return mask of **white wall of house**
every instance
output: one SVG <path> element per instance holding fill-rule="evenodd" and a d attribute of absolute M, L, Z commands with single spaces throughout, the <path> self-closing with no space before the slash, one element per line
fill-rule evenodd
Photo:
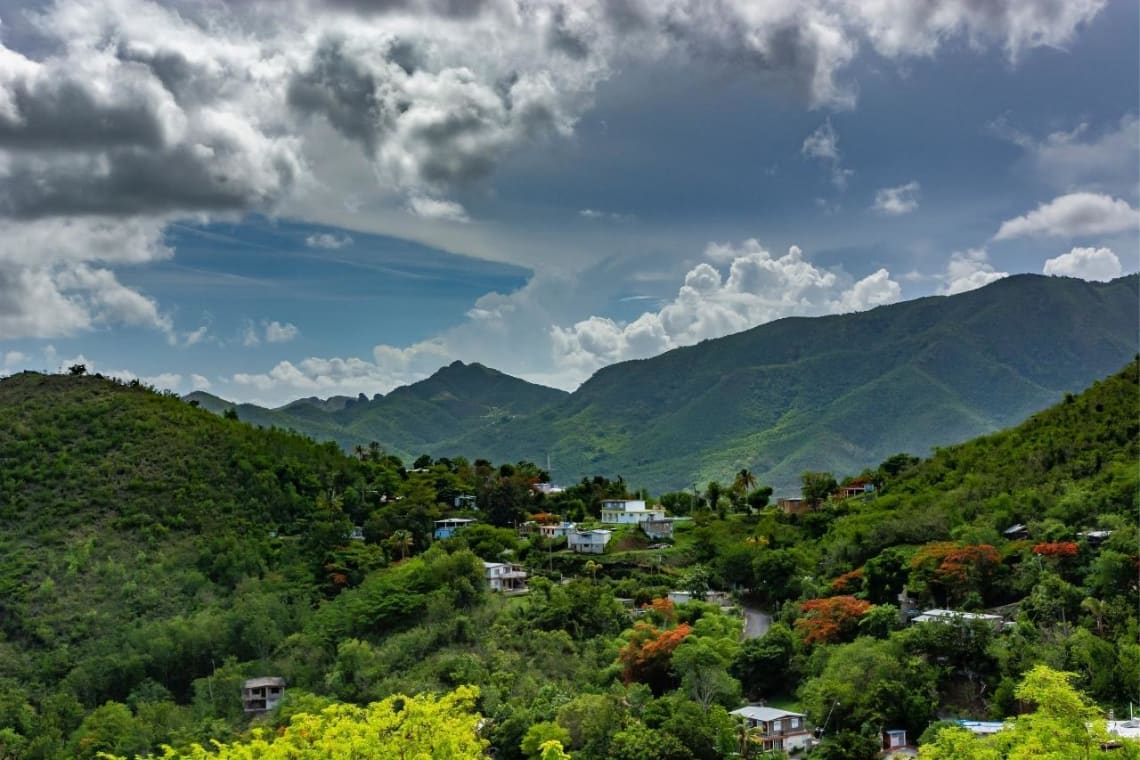
<path fill-rule="evenodd" d="M 643 500 L 608 500 L 601 503 L 601 522 L 607 524 L 635 524 L 647 520 L 660 520 L 665 518 L 665 511 L 657 508 L 648 509 Z"/>

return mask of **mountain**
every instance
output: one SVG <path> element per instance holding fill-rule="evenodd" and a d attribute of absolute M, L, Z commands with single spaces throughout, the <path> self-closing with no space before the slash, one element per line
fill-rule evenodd
<path fill-rule="evenodd" d="M 628 482 L 654 490 L 685 488 L 714 479 L 728 480 L 743 467 L 779 490 L 793 490 L 805 469 L 855 473 L 901 451 L 925 456 L 932 449 L 1010 426 L 1123 365 L 1137 350 L 1138 277 L 1134 274 L 1105 284 L 1021 274 L 961 295 L 922 298 L 854 314 L 809 318 L 785 318 L 741 333 L 600 370 L 569 397 L 543 411 L 427 448 L 436 455 L 478 452 L 501 462 L 552 456 L 557 480 L 567 482 L 596 473 L 624 476 Z"/>
<path fill-rule="evenodd" d="M 236 404 L 199 391 L 187 395 L 183 398 L 217 414 L 233 408 L 241 420 L 257 426 L 290 429 L 319 440 L 333 440 L 346 449 L 376 441 L 393 453 L 409 459 L 430 450 L 440 442 L 496 426 L 547 407 L 565 398 L 567 392 L 527 382 L 477 363 L 467 364 L 456 361 L 426 379 L 373 398 L 338 396 L 325 400 L 314 398 L 298 399 L 274 410 L 251 404 Z"/>
<path fill-rule="evenodd" d="M 1019 274 L 967 293 L 923 298 L 853 314 L 779 320 L 744 332 L 600 370 L 572 394 L 523 381 L 481 365 L 456 362 L 427 379 L 374 398 L 301 399 L 276 410 L 237 404 L 238 417 L 255 425 L 285 427 L 348 449 L 374 441 L 406 458 L 423 454 L 553 462 L 555 479 L 566 484 L 594 474 L 617 476 L 652 491 L 702 486 L 711 479 L 729 480 L 743 467 L 781 491 L 794 490 L 803 471 L 857 472 L 901 451 L 923 456 L 932 449 L 1005 428 L 1117 369 L 1137 351 L 1138 276 L 1132 275 L 1107 283 Z M 192 395 L 206 408 L 219 411 L 214 397 Z"/>

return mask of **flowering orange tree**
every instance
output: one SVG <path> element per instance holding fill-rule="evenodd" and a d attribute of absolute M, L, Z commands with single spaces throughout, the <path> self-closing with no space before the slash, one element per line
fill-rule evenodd
<path fill-rule="evenodd" d="M 1039 543 L 1032 547 L 1032 552 L 1037 555 L 1059 559 L 1075 557 L 1079 552 L 1079 545 L 1074 542 L 1055 542 L 1051 543 Z"/>
<path fill-rule="evenodd" d="M 635 681 L 647 684 L 657 693 L 662 693 L 675 684 L 671 673 L 672 656 L 678 645 L 693 632 L 688 624 L 684 623 L 670 630 L 660 630 L 649 622 L 641 621 L 634 625 L 626 643 L 619 652 L 619 660 L 623 665 L 622 679 L 627 684 Z"/>
<path fill-rule="evenodd" d="M 965 544 L 951 541 L 929 543 L 917 551 L 911 561 L 912 578 L 933 589 L 938 588 L 945 590 L 948 600 L 961 598 L 970 592 L 976 592 L 983 595 L 996 569 L 1000 566 L 1001 556 L 997 549 L 988 544 Z"/>
<path fill-rule="evenodd" d="M 864 568 L 858 568 L 847 573 L 845 573 L 832 580 L 830 586 L 832 593 L 845 594 L 849 594 L 861 590 L 863 585 L 864 575 Z"/>
<path fill-rule="evenodd" d="M 846 595 L 809 600 L 801 605 L 801 617 L 795 621 L 795 627 L 805 645 L 810 646 L 821 643 L 833 643 L 853 636 L 857 630 L 858 620 L 873 606 L 869 602 Z"/>

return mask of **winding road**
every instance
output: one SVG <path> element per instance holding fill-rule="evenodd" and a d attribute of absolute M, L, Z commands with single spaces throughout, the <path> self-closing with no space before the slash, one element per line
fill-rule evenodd
<path fill-rule="evenodd" d="M 745 606 L 743 608 L 745 621 L 743 633 L 744 638 L 748 639 L 763 636 L 768 630 L 772 623 L 772 616 L 768 613 L 757 608 Z"/>

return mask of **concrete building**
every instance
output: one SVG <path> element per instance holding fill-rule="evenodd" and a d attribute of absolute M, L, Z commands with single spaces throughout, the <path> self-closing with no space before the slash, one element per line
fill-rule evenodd
<path fill-rule="evenodd" d="M 526 583 L 528 575 L 523 569 L 521 565 L 510 563 L 497 563 L 484 561 L 483 565 L 488 586 L 491 591 L 512 592 L 524 592 L 528 590 Z"/>
<path fill-rule="evenodd" d="M 577 553 L 603 554 L 612 535 L 612 531 L 601 529 L 574 531 L 568 534 L 568 544 L 570 549 Z"/>
<path fill-rule="evenodd" d="M 242 693 L 243 708 L 246 713 L 263 713 L 274 709 L 285 694 L 285 679 L 280 677 L 260 677 L 246 680 L 243 684 Z"/>
<path fill-rule="evenodd" d="M 637 524 L 644 521 L 663 520 L 665 516 L 665 510 L 660 508 L 647 508 L 644 500 L 611 499 L 603 501 L 601 505 L 601 522 L 605 524 Z"/>

